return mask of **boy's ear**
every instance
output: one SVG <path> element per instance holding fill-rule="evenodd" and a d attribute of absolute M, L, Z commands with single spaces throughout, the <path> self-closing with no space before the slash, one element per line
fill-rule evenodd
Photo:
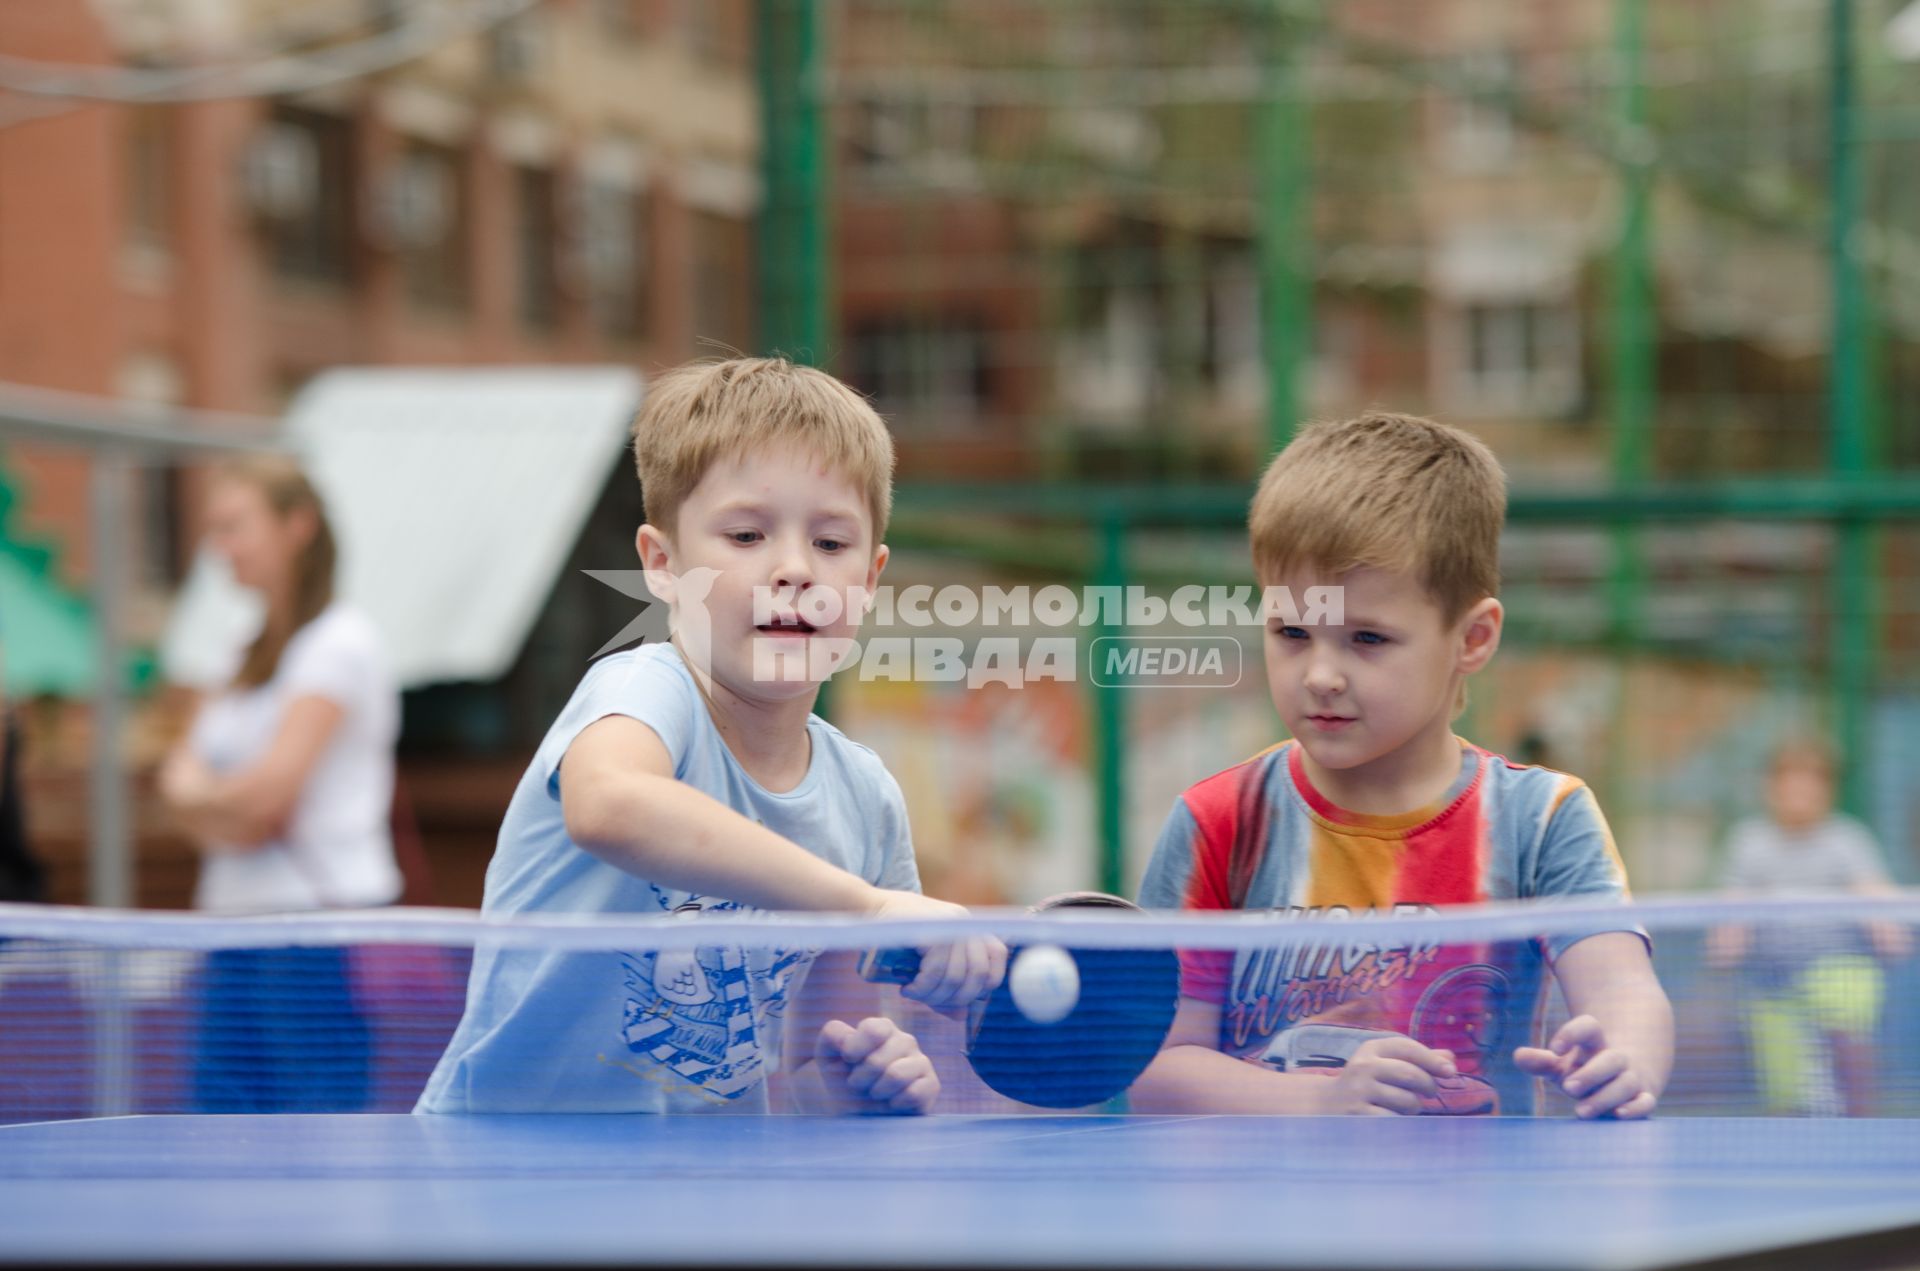
<path fill-rule="evenodd" d="M 677 571 L 670 542 L 662 531 L 650 524 L 642 524 L 637 531 L 635 543 L 648 588 L 658 600 L 668 604 L 674 604 L 677 579 Z"/>
<path fill-rule="evenodd" d="M 1499 646 L 1504 620 L 1503 606 L 1495 597 L 1486 597 L 1468 610 L 1460 625 L 1461 641 L 1458 668 L 1463 674 L 1472 674 L 1483 668 L 1493 657 Z"/>
<path fill-rule="evenodd" d="M 878 580 L 890 558 L 890 550 L 887 545 L 881 544 L 876 549 L 870 564 L 866 580 L 866 591 L 870 597 L 876 593 Z"/>

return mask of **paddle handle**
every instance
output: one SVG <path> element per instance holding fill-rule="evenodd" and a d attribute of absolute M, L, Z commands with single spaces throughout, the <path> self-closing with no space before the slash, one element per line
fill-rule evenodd
<path fill-rule="evenodd" d="M 920 951 L 909 948 L 869 950 L 860 960 L 859 971 L 862 977 L 871 982 L 904 985 L 912 982 L 919 974 L 922 963 Z"/>
<path fill-rule="evenodd" d="M 906 985 L 918 976 L 922 962 L 920 951 L 910 948 L 873 949 L 862 955 L 858 963 L 859 975 L 870 982 Z M 1058 909 L 1109 908 L 1142 912 L 1138 906 L 1123 898 L 1104 893 L 1087 891 L 1073 891 L 1053 895 L 1030 907 L 1029 912 L 1040 913 Z"/>

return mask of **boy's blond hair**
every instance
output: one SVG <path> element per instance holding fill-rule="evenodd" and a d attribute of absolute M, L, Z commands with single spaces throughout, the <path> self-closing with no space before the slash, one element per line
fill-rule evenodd
<path fill-rule="evenodd" d="M 1769 776 L 1776 776 L 1787 770 L 1814 771 L 1830 781 L 1836 777 L 1837 763 L 1832 749 L 1819 740 L 1807 737 L 1799 737 L 1786 740 L 1775 746 L 1769 756 L 1767 771 Z"/>
<path fill-rule="evenodd" d="M 873 520 L 875 546 L 883 540 L 891 509 L 894 446 L 885 425 L 862 395 L 827 373 L 780 358 L 739 358 L 683 364 L 652 380 L 631 430 L 647 522 L 671 536 L 682 504 L 713 464 L 757 449 L 790 446 L 814 455 L 842 473 L 866 496 Z"/>
<path fill-rule="evenodd" d="M 1411 415 L 1371 412 L 1346 421 L 1311 426 L 1275 457 L 1262 478 L 1249 513 L 1249 531 L 1256 572 L 1264 586 L 1290 571 L 1307 567 L 1335 577 L 1359 566 L 1410 572 L 1439 604 L 1446 622 L 1452 623 L 1477 601 L 1497 594 L 1499 540 L 1506 509 L 1505 475 L 1486 445 L 1462 431 Z"/>

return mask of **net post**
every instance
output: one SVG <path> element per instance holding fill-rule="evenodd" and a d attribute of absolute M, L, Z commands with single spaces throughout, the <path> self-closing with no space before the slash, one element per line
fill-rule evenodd
<path fill-rule="evenodd" d="M 90 787 L 89 902 L 97 907 L 128 908 L 134 899 L 121 736 L 125 712 L 120 620 L 125 588 L 123 547 L 128 460 L 123 452 L 110 448 L 93 455 L 90 476 L 93 600 L 96 642 Z"/>
<path fill-rule="evenodd" d="M 93 592 L 96 649 L 90 789 L 89 900 L 95 907 L 130 908 L 134 895 L 122 734 L 125 715 L 121 617 L 126 583 L 124 550 L 129 459 L 123 450 L 112 446 L 92 455 L 90 480 Z M 124 986 L 126 951 L 109 948 L 101 951 L 101 974 L 93 1004 L 94 1049 L 92 1111 L 95 1116 L 125 1115 L 131 1108 L 131 1029 Z"/>

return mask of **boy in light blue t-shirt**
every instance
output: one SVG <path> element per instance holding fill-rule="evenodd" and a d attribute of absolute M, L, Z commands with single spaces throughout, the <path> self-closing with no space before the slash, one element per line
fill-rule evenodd
<path fill-rule="evenodd" d="M 684 914 L 753 908 L 840 911 L 887 918 L 946 917 L 965 911 L 921 896 L 901 792 L 876 756 L 812 714 L 821 671 L 859 626 L 858 592 L 871 593 L 885 564 L 893 453 L 885 427 L 864 399 L 828 375 L 778 359 L 740 359 L 681 367 L 655 381 L 633 430 L 648 519 L 636 538 L 651 589 L 670 606 L 674 641 L 615 654 L 591 666 L 516 788 L 486 880 L 484 912 Z M 928 1111 L 940 1083 L 915 1039 L 885 1018 L 839 1019 L 829 1002 L 850 1003 L 851 955 L 717 944 L 689 952 L 580 953 L 482 947 L 476 952 L 463 1019 L 418 1103 L 417 1112 Z M 1000 981 L 1006 954 L 1000 942 L 982 937 L 932 952 L 905 994 L 940 1010 L 958 1010 Z M 782 1071 L 783 1033 L 798 1028 L 795 1062 Z M 768 1078 L 779 1072 L 785 1094 L 770 1096 Z"/>

